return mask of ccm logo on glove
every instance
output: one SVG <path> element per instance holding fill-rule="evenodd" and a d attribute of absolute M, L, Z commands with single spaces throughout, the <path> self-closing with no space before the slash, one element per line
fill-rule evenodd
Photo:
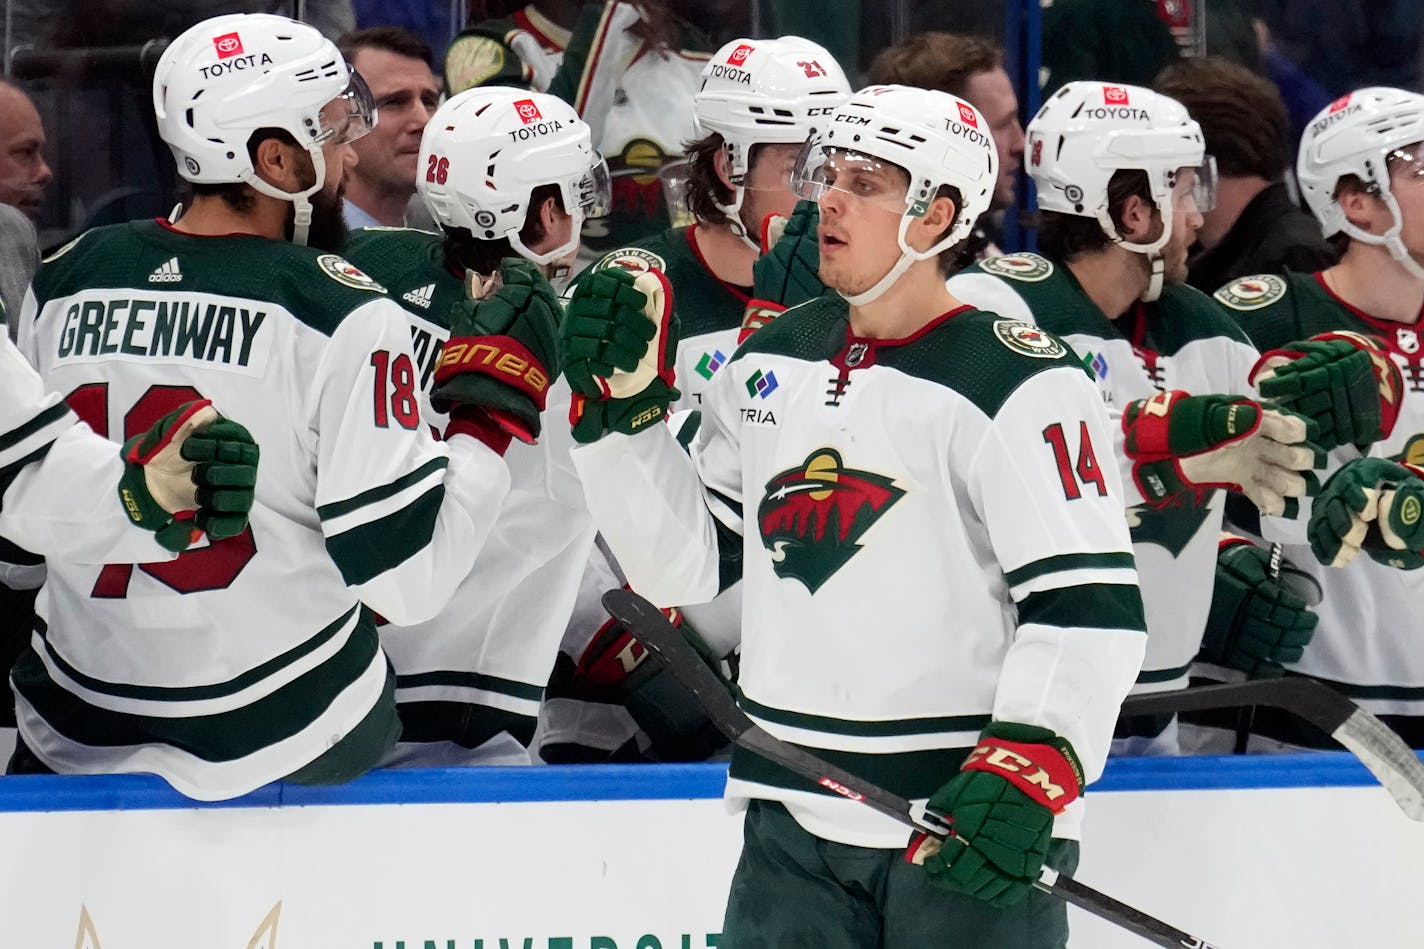
<path fill-rule="evenodd" d="M 1080 795 L 1084 780 L 1077 763 L 1064 754 L 1045 754 L 1045 745 L 1014 742 L 996 738 L 982 738 L 979 745 L 972 751 L 961 767 L 961 771 L 982 771 L 999 775 L 1013 784 L 1035 801 L 1059 814 Z M 1024 752 L 1036 755 L 1038 760 L 1028 757 Z"/>

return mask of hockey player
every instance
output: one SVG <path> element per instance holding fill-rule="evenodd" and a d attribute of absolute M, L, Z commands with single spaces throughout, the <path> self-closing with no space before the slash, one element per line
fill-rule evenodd
<path fill-rule="evenodd" d="M 244 531 L 252 500 L 258 451 L 249 434 L 237 423 L 217 418 L 210 405 L 199 402 L 184 404 L 132 439 L 122 451 L 82 427 L 57 395 L 45 393 L 41 380 L 8 339 L 0 333 L 0 535 L 23 547 L 60 559 L 100 564 L 123 558 L 153 562 L 187 548 L 201 531 L 218 540 Z"/>
<path fill-rule="evenodd" d="M 1363 348 L 1378 362 L 1385 411 L 1340 414 L 1339 447 L 1330 454 L 1332 476 L 1314 503 L 1308 539 L 1301 523 L 1267 519 L 1262 528 L 1268 539 L 1285 542 L 1285 555 L 1311 570 L 1324 591 L 1316 640 L 1290 668 L 1340 689 L 1395 728 L 1413 748 L 1424 748 L 1424 657 L 1417 645 L 1424 628 L 1419 606 L 1424 595 L 1424 571 L 1417 570 L 1421 543 L 1402 519 L 1419 504 L 1382 505 L 1398 487 L 1417 497 L 1418 483 L 1401 465 L 1424 462 L 1424 355 L 1418 322 L 1424 305 L 1424 96 L 1394 88 L 1366 88 L 1340 98 L 1319 113 L 1306 129 L 1298 152 L 1297 177 L 1306 203 L 1342 256 L 1334 266 L 1313 274 L 1259 275 L 1236 280 L 1214 294 L 1268 358 L 1285 349 L 1307 368 L 1337 349 Z M 1281 741 L 1294 745 L 1330 746 L 1328 736 L 1261 708 L 1254 717 L 1255 746 Z M 1344 563 L 1362 547 L 1366 553 L 1338 571 L 1316 564 L 1305 546 L 1309 541 L 1323 563 Z M 1307 391 L 1323 371 L 1302 371 L 1292 385 Z M 1322 336 L 1302 345 L 1291 341 Z"/>
<path fill-rule="evenodd" d="M 235 15 L 204 21 L 173 41 L 159 62 L 152 89 L 159 128 L 194 190 L 192 206 L 173 218 L 91 230 L 52 257 L 37 276 L 21 319 L 21 338 L 43 378 L 101 433 L 125 439 L 179 402 L 203 397 L 250 428 L 263 449 L 263 473 L 247 530 L 164 563 L 53 564 L 36 637 L 12 672 L 20 734 L 17 769 L 88 773 L 152 771 L 192 798 L 221 800 L 278 779 L 321 784 L 348 779 L 377 763 L 397 734 L 392 680 L 370 614 L 410 624 L 432 616 L 468 571 L 509 488 L 509 473 L 495 446 L 541 396 L 558 349 L 554 324 L 487 325 L 468 318 L 456 329 L 467 351 L 494 346 L 518 372 L 488 375 L 486 399 L 455 409 L 443 444 L 421 422 L 408 323 L 377 283 L 321 244 L 343 236 L 339 186 L 354 157 L 348 143 L 370 125 L 371 98 L 332 45 L 312 28 L 279 16 Z M 479 365 L 467 360 L 454 368 L 477 374 Z"/>
<path fill-rule="evenodd" d="M 1280 483 L 1292 483 L 1300 496 L 1306 483 L 1293 469 L 1311 467 L 1312 451 L 1283 451 L 1278 443 L 1302 441 L 1306 426 L 1243 397 L 1257 354 L 1238 327 L 1205 295 L 1185 284 L 1187 252 L 1213 198 L 1213 181 L 1199 126 L 1176 101 L 1138 86 L 1073 81 L 1046 101 L 1028 127 L 1028 169 L 1038 189 L 1040 254 L 1016 254 L 988 259 L 949 280 L 950 292 L 984 309 L 1038 324 L 1068 342 L 1091 373 L 1106 405 L 1125 420 L 1126 441 L 1119 461 L 1128 483 L 1139 483 L 1144 496 L 1128 510 L 1148 626 L 1148 647 L 1137 691 L 1184 688 L 1207 629 L 1205 658 L 1258 675 L 1280 674 L 1280 663 L 1298 657 L 1316 622 L 1300 598 L 1253 565 L 1269 557 L 1266 551 L 1233 538 L 1220 549 L 1225 493 L 1212 487 L 1244 488 L 1256 503 L 1281 508 Z M 1154 717 L 1122 722 L 1120 751 L 1177 751 L 1175 720 Z M 1134 446 L 1156 453 L 1166 447 L 1189 490 L 1173 498 L 1152 489 L 1163 459 L 1134 453 Z M 1057 446 L 1065 466 L 1084 462 L 1064 443 Z M 1186 428 L 1199 429 L 1205 437 L 1173 444 Z M 1159 439 L 1149 427 L 1166 425 Z"/>
<path fill-rule="evenodd" d="M 395 227 L 354 231 L 348 253 L 352 262 L 388 288 L 404 307 L 414 343 L 421 394 L 428 396 L 442 349 L 450 334 L 449 315 L 464 306 L 466 278 L 502 274 L 506 287 L 476 307 L 508 307 L 549 309 L 544 318 L 557 321 L 559 304 L 545 277 L 567 271 L 577 251 L 582 221 L 606 212 L 610 188 L 605 164 L 591 145 L 589 129 L 561 99 L 518 89 L 487 85 L 458 94 L 442 105 L 423 135 L 418 189 L 442 234 Z M 594 530 L 569 458 L 568 389 L 555 382 L 551 402 L 542 415 L 540 444 L 512 443 L 505 455 L 514 483 L 473 572 L 441 613 L 424 624 L 382 626 L 381 639 L 396 671 L 396 695 L 404 734 L 395 759 L 404 764 L 527 763 L 539 706 L 591 550 Z"/>
<path fill-rule="evenodd" d="M 988 205 L 997 179 L 995 147 L 977 110 L 946 93 L 874 85 L 855 94 L 808 143 L 793 175 L 801 196 L 819 201 L 820 278 L 837 293 L 802 304 L 753 334 L 708 386 L 690 456 L 661 424 L 609 430 L 573 451 L 595 518 L 636 588 L 660 604 L 704 601 L 739 576 L 744 584 L 741 705 L 765 729 L 950 816 L 960 839 L 918 868 L 906 862 L 904 831 L 893 821 L 735 750 L 727 794 L 747 803 L 744 846 L 726 909 L 725 940 L 740 949 L 802 945 L 884 947 L 1063 946 L 1068 933 L 1065 907 L 1031 889 L 1044 861 L 1068 872 L 1075 866 L 1084 787 L 1102 771 L 1116 711 L 1142 660 L 1144 627 L 1118 473 L 1090 461 L 1111 451 L 1111 436 L 1098 394 L 1065 344 L 1030 325 L 965 306 L 946 292 L 942 267 Z M 580 285 L 565 325 L 566 377 L 591 400 L 617 395 L 653 414 L 668 397 L 659 380 L 672 358 L 675 328 L 652 274 L 625 278 L 624 294 L 598 298 Z M 1009 748 L 1023 768 L 1046 777 L 1038 787 L 1001 765 Z M 638 325 L 653 339 L 645 348 L 624 343 Z M 1062 464 L 1054 438 L 1088 464 Z"/>
<path fill-rule="evenodd" d="M 659 270 L 670 283 L 682 330 L 677 359 L 675 408 L 696 408 L 709 381 L 736 349 L 745 316 L 753 325 L 788 294 L 772 287 L 785 282 L 791 262 L 773 253 L 759 259 L 765 218 L 789 215 L 797 200 L 789 189 L 790 168 L 802 143 L 851 93 L 840 68 L 823 48 L 798 37 L 773 40 L 737 39 L 726 44 L 708 63 L 693 105 L 704 137 L 688 146 L 692 167 L 689 202 L 696 221 L 610 253 L 579 279 L 600 281 L 596 270 L 613 267 L 633 274 Z M 596 550 L 547 696 L 541 752 L 552 761 L 697 760 L 709 754 L 723 742 L 654 663 L 643 661 L 640 649 L 618 625 L 609 622 L 598 596 L 627 580 L 602 544 Z M 733 653 L 739 639 L 737 590 L 732 589 L 712 603 L 686 607 L 675 616 L 686 634 L 713 661 Z M 594 438 L 603 430 L 590 413 L 575 438 Z M 814 233 L 806 234 L 804 209 L 786 229 L 814 241 Z M 766 301 L 752 302 L 753 264 L 758 268 L 757 286 Z"/>

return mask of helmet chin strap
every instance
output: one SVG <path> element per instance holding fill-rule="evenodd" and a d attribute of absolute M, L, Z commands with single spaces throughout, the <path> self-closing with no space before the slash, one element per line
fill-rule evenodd
<path fill-rule="evenodd" d="M 1143 302 L 1154 302 L 1159 298 L 1163 287 L 1165 262 L 1160 253 L 1150 252 L 1146 254 L 1150 270 L 1150 276 L 1148 285 L 1139 299 Z"/>
<path fill-rule="evenodd" d="M 258 175 L 254 175 L 246 182 L 259 192 L 281 200 L 290 201 L 294 206 L 294 218 L 292 242 L 302 246 L 307 244 L 313 212 L 309 197 L 324 186 L 326 168 L 323 154 L 320 148 L 306 148 L 307 152 L 311 157 L 315 174 L 315 184 L 301 192 L 287 192 L 274 186 Z"/>
<path fill-rule="evenodd" d="M 1424 282 L 1424 266 L 1414 259 L 1400 238 L 1403 225 L 1403 215 L 1393 194 L 1387 187 L 1382 187 L 1379 196 L 1391 212 L 1392 224 L 1389 230 L 1383 235 L 1372 234 L 1345 220 L 1342 229 L 1348 236 L 1364 243 L 1385 247 L 1395 261 L 1414 279 Z"/>
<path fill-rule="evenodd" d="M 733 186 L 734 200 L 730 205 L 716 204 L 717 208 L 726 216 L 728 226 L 734 235 L 758 254 L 762 254 L 762 249 L 758 241 L 752 239 L 740 215 L 746 189 L 740 185 Z"/>
<path fill-rule="evenodd" d="M 915 251 L 908 242 L 906 236 L 911 219 L 910 214 L 904 214 L 901 219 L 897 240 L 901 253 L 894 265 L 870 288 L 860 294 L 848 295 L 841 291 L 836 291 L 853 306 L 862 307 L 871 303 L 884 294 L 914 263 L 934 257 L 959 240 L 961 234 L 953 233 L 925 251 Z"/>

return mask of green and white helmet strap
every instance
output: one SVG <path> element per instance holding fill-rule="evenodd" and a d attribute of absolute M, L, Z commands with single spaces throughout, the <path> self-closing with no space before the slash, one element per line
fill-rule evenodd
<path fill-rule="evenodd" d="M 1396 262 L 1408 273 L 1417 280 L 1424 281 L 1424 267 L 1419 264 L 1408 251 L 1400 237 L 1403 225 L 1403 217 L 1397 201 L 1387 183 L 1381 182 L 1376 184 L 1379 198 L 1385 203 L 1391 214 L 1392 224 L 1388 231 L 1381 235 L 1368 232 L 1351 223 L 1341 214 L 1343 232 L 1353 239 L 1369 244 L 1385 247 Z"/>
<path fill-rule="evenodd" d="M 312 217 L 312 208 L 309 200 L 310 196 L 323 187 L 326 168 L 322 149 L 318 146 L 305 148 L 311 157 L 315 174 L 315 184 L 301 192 L 286 192 L 274 186 L 254 173 L 246 182 L 256 190 L 273 198 L 293 202 L 294 208 L 293 243 L 306 246 Z"/>

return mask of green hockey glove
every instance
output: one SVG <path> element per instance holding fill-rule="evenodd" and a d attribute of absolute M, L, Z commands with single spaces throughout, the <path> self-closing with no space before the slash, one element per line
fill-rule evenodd
<path fill-rule="evenodd" d="M 219 416 L 207 400 L 186 403 L 158 420 L 149 430 L 126 441 L 121 451 L 126 466 L 118 487 L 120 499 L 133 523 L 153 532 L 159 544 L 172 552 L 182 552 L 205 531 L 213 541 L 233 536 L 245 529 L 253 502 L 259 450 L 244 426 Z"/>
<path fill-rule="evenodd" d="M 574 393 L 569 416 L 575 440 L 589 443 L 612 431 L 631 434 L 666 418 L 668 406 L 680 394 L 674 387 L 678 332 L 671 287 L 662 273 L 654 269 L 636 275 L 617 266 L 591 271 L 580 281 L 569 302 L 564 338 L 567 357 L 564 372 Z"/>
<path fill-rule="evenodd" d="M 1208 661 L 1241 671 L 1256 679 L 1283 676 L 1283 664 L 1299 660 L 1319 621 L 1304 599 L 1270 570 L 1271 552 L 1239 537 L 1230 537 L 1219 545 L 1215 584 L 1202 647 L 1202 657 Z"/>
<path fill-rule="evenodd" d="M 1299 416 L 1267 408 L 1252 400 L 1230 395 L 1190 395 L 1177 389 L 1129 404 L 1123 414 L 1126 453 L 1133 462 L 1133 477 L 1142 495 L 1153 506 L 1162 507 L 1189 493 L 1200 497 L 1208 488 L 1223 488 L 1245 494 L 1264 514 L 1293 516 L 1298 498 L 1315 492 L 1319 485 L 1311 469 L 1324 463 L 1324 452 L 1310 443 L 1315 423 Z"/>
<path fill-rule="evenodd" d="M 1380 458 L 1364 458 L 1349 461 L 1331 477 L 1314 503 L 1308 529 L 1312 551 L 1320 562 L 1335 567 L 1344 567 L 1363 550 L 1378 562 L 1401 569 L 1415 569 L 1424 565 L 1424 530 L 1420 524 L 1420 504 L 1424 497 L 1424 484 L 1417 470 Z"/>
<path fill-rule="evenodd" d="M 905 856 L 911 862 L 921 863 L 935 885 L 974 896 L 1001 908 L 1018 903 L 1028 895 L 1039 875 L 1047 853 L 1055 816 L 1082 794 L 1083 771 L 1070 744 L 1047 728 L 1006 722 L 991 722 L 958 773 L 929 799 L 927 808 L 949 818 L 955 834 L 938 852 L 922 857 L 924 837 L 915 838 Z"/>
<path fill-rule="evenodd" d="M 738 339 L 739 344 L 759 328 L 770 322 L 784 310 L 824 294 L 827 290 L 819 277 L 819 253 L 817 229 L 819 222 L 819 209 L 815 201 L 801 200 L 789 218 L 768 214 L 762 229 L 762 254 L 753 265 L 753 298 L 747 305 Z"/>
<path fill-rule="evenodd" d="M 450 315 L 451 335 L 436 364 L 431 400 L 433 406 L 452 415 L 447 434 L 462 433 L 481 438 L 502 453 L 511 437 L 533 444 L 541 431 L 540 416 L 546 403 L 551 370 L 557 373 L 560 357 L 560 328 L 562 308 L 549 282 L 534 264 L 519 258 L 505 258 L 500 264 L 497 278 L 486 281 L 478 274 L 468 274 L 468 296 L 453 306 Z"/>
<path fill-rule="evenodd" d="M 1317 422 L 1318 444 L 1327 451 L 1343 444 L 1353 443 L 1363 447 L 1390 434 L 1396 422 L 1403 393 L 1402 375 L 1382 342 L 1375 337 L 1344 331 L 1321 334 L 1264 354 L 1250 373 L 1263 398 L 1271 399 L 1276 406 L 1305 416 Z"/>

